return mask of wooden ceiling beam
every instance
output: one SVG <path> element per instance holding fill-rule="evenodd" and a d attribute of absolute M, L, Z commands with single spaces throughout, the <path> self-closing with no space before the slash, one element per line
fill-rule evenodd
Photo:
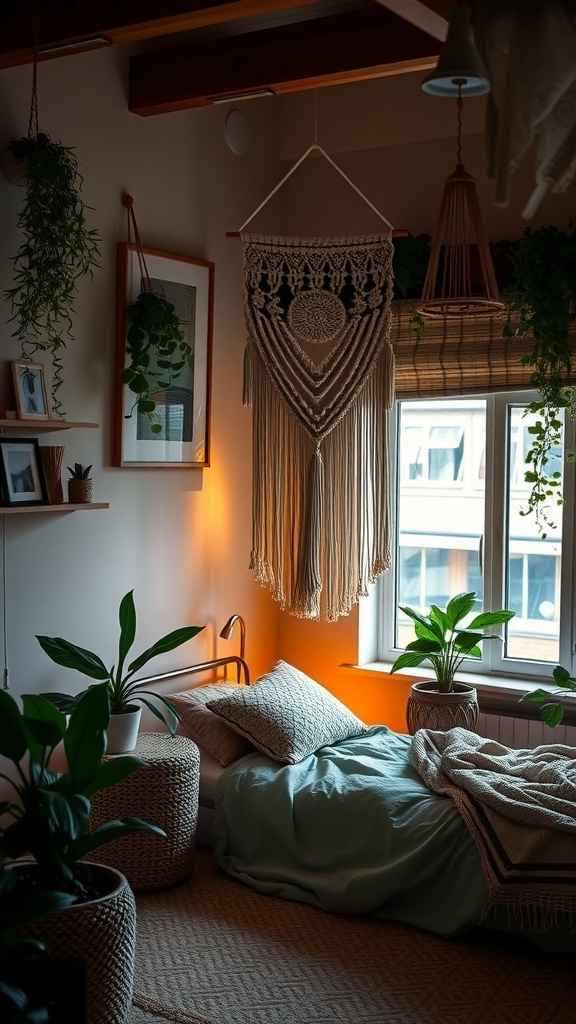
<path fill-rule="evenodd" d="M 376 0 L 384 7 L 400 16 L 425 33 L 442 42 L 446 39 L 450 11 L 457 0 Z"/>
<path fill-rule="evenodd" d="M 242 19 L 313 5 L 317 0 L 204 0 L 125 0 L 105 4 L 100 0 L 53 0 L 49 3 L 38 4 L 37 0 L 20 0 L 19 4 L 0 4 L 0 69 L 31 63 L 33 58 L 33 11 L 38 6 L 38 35 L 40 59 L 45 60 L 104 45 L 120 44 L 170 35 Z"/>
<path fill-rule="evenodd" d="M 436 64 L 440 46 L 438 42 L 382 7 L 375 5 L 368 10 L 326 18 L 322 18 L 225 39 L 202 46 L 190 46 L 167 51 L 136 55 L 130 59 L 129 109 L 143 117 L 207 105 L 222 97 L 267 89 L 278 94 L 379 77 L 411 70 L 427 70 Z"/>

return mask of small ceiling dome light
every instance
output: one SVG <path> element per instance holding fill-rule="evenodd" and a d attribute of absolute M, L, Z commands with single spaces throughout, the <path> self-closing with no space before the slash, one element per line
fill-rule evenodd
<path fill-rule="evenodd" d="M 421 87 L 428 94 L 441 97 L 474 96 L 482 95 L 490 91 L 490 82 L 474 41 L 471 23 L 472 7 L 465 0 L 454 6 L 451 10 L 446 40 L 441 50 L 436 68 L 423 80 Z"/>

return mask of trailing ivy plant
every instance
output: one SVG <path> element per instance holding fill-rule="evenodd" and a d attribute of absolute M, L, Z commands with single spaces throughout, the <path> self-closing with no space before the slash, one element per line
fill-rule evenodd
<path fill-rule="evenodd" d="M 134 394 L 134 402 L 128 417 L 135 411 L 147 417 L 154 435 L 162 432 L 162 426 L 155 412 L 157 404 L 153 396 L 156 391 L 168 389 L 177 380 L 186 363 L 192 359 L 192 350 L 180 328 L 175 308 L 168 300 L 149 289 L 144 289 L 138 296 L 136 300 L 127 307 L 127 317 L 129 324 L 127 335 L 127 351 L 130 360 L 129 365 L 121 372 L 121 380 Z"/>
<path fill-rule="evenodd" d="M 539 397 L 528 406 L 528 412 L 537 416 L 534 425 L 528 428 L 531 438 L 530 448 L 526 455 L 527 470 L 524 478 L 531 486 L 527 509 L 520 514 L 534 514 L 537 526 L 544 539 L 548 528 L 554 528 L 549 511 L 551 505 L 561 506 L 564 501 L 561 491 L 561 472 L 549 470 L 551 457 L 562 443 L 563 429 L 561 410 L 576 419 L 576 391 L 570 384 L 573 362 L 569 334 L 571 325 L 576 321 L 576 236 L 573 221 L 566 232 L 554 226 L 526 228 L 523 235 L 513 246 L 514 269 L 511 281 L 503 293 L 509 304 L 509 315 L 504 328 L 504 336 L 532 337 L 534 341 L 532 351 L 524 356 L 522 362 L 532 368 L 531 382 Z"/>
<path fill-rule="evenodd" d="M 99 267 L 99 239 L 96 231 L 86 228 L 85 207 L 80 195 L 83 182 L 74 150 L 54 141 L 44 134 L 38 133 L 32 136 L 12 140 L 8 148 L 18 162 L 26 162 L 26 187 L 24 203 L 17 223 L 24 239 L 14 260 L 14 285 L 4 293 L 12 312 L 9 322 L 17 323 L 13 335 L 19 342 L 23 359 L 30 359 L 38 351 L 49 353 L 52 363 L 51 403 L 54 415 L 63 416 L 63 410 L 57 393 L 62 383 L 62 351 L 71 338 L 78 278 Z"/>

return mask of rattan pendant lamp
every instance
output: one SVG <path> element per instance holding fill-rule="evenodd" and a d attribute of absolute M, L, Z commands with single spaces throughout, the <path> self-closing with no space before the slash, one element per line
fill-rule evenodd
<path fill-rule="evenodd" d="M 473 41 L 471 29 L 471 7 L 466 1 L 455 5 L 451 13 L 447 37 L 435 70 L 429 74 L 422 84 L 422 89 L 432 95 L 456 98 L 457 110 L 457 164 L 453 173 L 446 179 L 434 235 L 432 239 L 430 257 L 418 311 L 424 317 L 460 318 L 497 315 L 506 308 L 500 299 L 489 246 L 483 225 L 474 177 L 466 170 L 462 162 L 461 145 L 463 95 L 480 95 L 490 90 L 490 85 Z M 472 259 L 477 254 L 479 271 L 473 276 Z"/>

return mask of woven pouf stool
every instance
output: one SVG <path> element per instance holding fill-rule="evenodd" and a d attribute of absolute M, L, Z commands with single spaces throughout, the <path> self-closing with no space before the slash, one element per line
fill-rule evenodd
<path fill-rule="evenodd" d="M 114 840 L 98 849 L 90 856 L 92 860 L 117 868 L 127 878 L 133 890 L 153 890 L 172 885 L 188 877 L 193 867 L 199 791 L 199 749 L 193 741 L 183 736 L 172 737 L 167 733 L 142 733 L 132 754 L 148 762 L 147 767 L 139 768 L 124 780 L 93 795 L 90 827 L 97 827 L 112 819 L 136 817 L 160 827 L 166 832 L 166 838 L 150 833 L 137 833 Z M 112 760 L 115 755 L 106 755 L 104 760 Z"/>

